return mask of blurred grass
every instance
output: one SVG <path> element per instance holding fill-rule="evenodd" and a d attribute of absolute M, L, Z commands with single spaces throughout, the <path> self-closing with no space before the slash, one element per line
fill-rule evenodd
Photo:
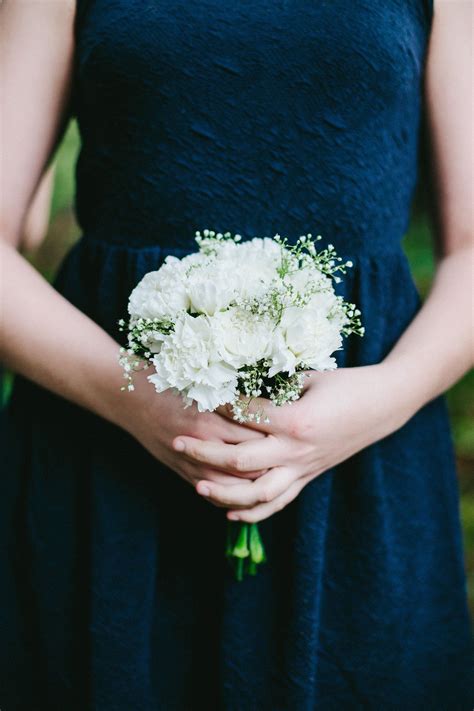
<path fill-rule="evenodd" d="M 474 478 L 472 474 L 474 468 L 474 373 L 470 372 L 447 393 L 455 444 L 461 495 L 461 512 L 463 524 L 466 565 L 468 576 L 468 589 L 471 605 L 474 612 Z M 74 190 L 74 164 L 79 145 L 77 127 L 73 122 L 68 129 L 56 156 L 55 186 L 52 199 L 50 227 L 45 241 L 34 255 L 27 255 L 39 270 L 49 279 L 53 277 L 63 257 L 78 237 L 79 231 L 74 219 L 71 208 Z M 434 269 L 434 260 L 428 220 L 420 214 L 413 218 L 403 244 L 406 252 L 418 287 L 422 295 L 427 295 Z"/>
<path fill-rule="evenodd" d="M 74 172 L 75 166 L 75 160 L 79 147 L 79 136 L 76 121 L 70 123 L 57 153 L 55 161 L 55 182 L 51 205 L 51 211 L 53 218 L 59 211 L 70 208 L 73 200 L 75 180 Z"/>

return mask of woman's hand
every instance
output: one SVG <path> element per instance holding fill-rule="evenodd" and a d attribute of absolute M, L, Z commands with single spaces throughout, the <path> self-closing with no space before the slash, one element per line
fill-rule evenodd
<path fill-rule="evenodd" d="M 296 497 L 306 484 L 323 472 L 399 428 L 411 414 L 395 404 L 398 400 L 392 396 L 398 382 L 391 378 L 391 369 L 383 364 L 360 367 L 344 368 L 322 373 L 310 372 L 301 398 L 294 403 L 276 408 L 266 399 L 255 399 L 252 408 L 264 408 L 271 422 L 247 425 L 248 429 L 265 434 L 265 438 L 234 444 L 201 440 L 187 436 L 179 436 L 174 442 L 175 450 L 182 451 L 190 462 L 199 463 L 204 467 L 224 470 L 238 477 L 245 477 L 238 486 L 227 487 L 207 477 L 198 483 L 197 491 L 211 502 L 229 508 L 228 519 L 256 522 L 266 518 L 284 507 Z M 228 418 L 233 417 L 230 408 L 220 408 L 220 412 Z M 255 477 L 256 470 L 264 472 Z"/>
<path fill-rule="evenodd" d="M 147 375 L 152 370 L 140 371 L 134 375 L 134 392 L 118 392 L 118 397 L 114 397 L 114 421 L 131 434 L 157 459 L 173 470 L 194 487 L 200 480 L 205 479 L 225 489 L 242 482 L 237 475 L 220 471 L 216 468 L 183 456 L 172 447 L 173 439 L 182 434 L 188 435 L 196 441 L 203 439 L 222 446 L 234 446 L 240 443 L 265 440 L 265 434 L 245 427 L 217 413 L 200 413 L 195 405 L 185 408 L 181 396 L 170 391 L 157 394 L 154 388 L 147 380 Z M 252 475 L 257 476 L 262 472 L 254 471 Z"/>

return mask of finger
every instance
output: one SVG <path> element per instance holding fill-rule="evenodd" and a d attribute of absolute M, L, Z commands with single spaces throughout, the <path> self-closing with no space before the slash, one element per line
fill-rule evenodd
<path fill-rule="evenodd" d="M 241 485 L 227 486 L 203 480 L 198 483 L 196 489 L 198 493 L 204 496 L 209 500 L 228 507 L 253 507 L 258 504 L 271 502 L 291 486 L 294 480 L 294 475 L 290 469 L 281 467 L 270 470 L 268 473 L 253 481 L 244 481 Z"/>
<path fill-rule="evenodd" d="M 253 430 L 270 434 L 275 433 L 286 432 L 290 419 L 294 417 L 294 411 L 295 403 L 291 402 L 284 405 L 278 406 L 274 405 L 272 401 L 266 398 L 257 397 L 253 398 L 248 408 L 248 412 L 253 418 L 251 421 L 239 422 L 242 426 Z M 232 405 L 225 405 L 220 407 L 215 411 L 219 414 L 235 422 L 238 421 L 234 412 Z"/>
<path fill-rule="evenodd" d="M 200 471 L 196 465 L 192 483 L 197 493 L 202 496 L 201 492 L 197 489 L 197 484 L 203 481 L 203 476 L 205 477 L 205 481 L 214 483 L 226 488 L 235 486 L 241 484 L 243 480 L 239 477 L 234 476 L 213 470 L 203 470 L 200 467 Z M 220 508 L 228 508 L 225 504 L 217 500 L 213 500 L 206 497 L 201 497 L 206 499 L 211 504 Z M 245 483 L 251 484 L 251 482 L 249 481 Z"/>
<path fill-rule="evenodd" d="M 184 460 L 183 463 L 178 470 L 177 468 L 175 472 L 196 490 L 196 485 L 202 481 L 203 473 L 207 480 L 225 487 L 230 487 L 242 483 L 242 479 L 213 470 L 203 470 L 195 465 Z M 225 508 L 224 505 L 217 501 L 209 500 L 209 503 L 220 508 Z"/>
<path fill-rule="evenodd" d="M 222 416 L 218 415 L 220 422 L 218 430 L 221 439 L 225 442 L 232 444 L 237 444 L 241 442 L 252 440 L 258 440 L 265 437 L 265 433 L 245 426 Z"/>
<path fill-rule="evenodd" d="M 277 438 L 270 436 L 254 441 L 243 442 L 238 444 L 229 444 L 208 440 L 203 440 L 183 435 L 180 435 L 173 440 L 173 448 L 177 451 L 182 453 L 193 460 L 204 463 L 212 468 L 216 468 L 228 472 L 240 473 L 253 472 L 281 465 L 284 457 L 283 445 Z"/>
<path fill-rule="evenodd" d="M 195 471 L 193 475 L 194 485 L 195 486 L 200 482 L 204 480 L 212 482 L 228 487 L 239 485 L 248 480 L 243 478 L 240 476 L 230 474 L 216 470 L 204 468 L 196 466 Z M 265 469 L 262 473 L 266 473 Z M 249 479 L 248 483 L 251 483 Z"/>
<path fill-rule="evenodd" d="M 215 412 L 210 413 L 197 413 L 192 429 L 189 430 L 189 435 L 202 439 L 210 439 L 223 441 L 231 443 L 237 443 L 253 439 L 258 439 L 264 437 L 264 433 L 253 430 L 220 415 Z"/>
<path fill-rule="evenodd" d="M 229 520 L 246 522 L 251 523 L 257 523 L 269 517 L 282 509 L 295 499 L 303 487 L 302 483 L 299 480 L 295 482 L 281 494 L 270 502 L 266 502 L 258 504 L 252 508 L 228 511 L 227 516 Z"/>
<path fill-rule="evenodd" d="M 187 460 L 183 459 L 174 471 L 184 478 L 195 488 L 197 484 L 205 479 L 226 487 L 240 485 L 244 481 L 241 477 L 209 468 L 205 468 L 200 465 Z"/>

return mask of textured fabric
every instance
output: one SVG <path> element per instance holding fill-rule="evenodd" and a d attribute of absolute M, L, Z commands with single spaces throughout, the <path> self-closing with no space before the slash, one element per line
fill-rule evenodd
<path fill-rule="evenodd" d="M 200 708 L 233 711 L 338 711 L 342 709 L 466 711 L 472 708 L 472 641 L 467 608 L 453 446 L 444 396 L 432 400 L 400 429 L 313 480 L 289 507 L 261 524 L 269 560 L 256 577 L 236 583 L 223 558 L 225 517 L 119 429 L 19 378 L 4 422 L 0 608 L 2 616 L 0 680 L 2 710 L 186 711 Z M 420 0 L 270 0 L 167 0 L 85 0 L 78 5 L 73 103 L 83 142 L 77 169 L 77 213 L 84 236 L 66 259 L 56 282 L 58 290 L 117 338 L 116 320 L 125 314 L 128 293 L 145 272 L 158 267 L 166 255 L 193 251 L 194 230 L 208 227 L 245 236 L 320 234 L 354 264 L 340 290 L 361 308 L 367 335 L 349 339 L 338 356 L 339 366 L 373 365 L 385 357 L 422 304 L 401 246 L 416 183 L 424 63 L 431 22 L 431 5 Z"/>

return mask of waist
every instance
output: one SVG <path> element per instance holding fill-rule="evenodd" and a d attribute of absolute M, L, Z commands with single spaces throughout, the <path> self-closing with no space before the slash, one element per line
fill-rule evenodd
<path fill-rule="evenodd" d="M 240 234 L 242 241 L 256 237 L 273 237 L 277 234 L 288 239 L 289 244 L 293 243 L 302 235 L 310 233 L 313 237 L 321 235 L 321 239 L 316 245 L 318 250 L 326 248 L 329 244 L 333 244 L 338 254 L 342 257 L 356 262 L 369 259 L 380 259 L 393 257 L 404 258 L 405 254 L 402 244 L 402 237 L 387 239 L 387 235 L 378 237 L 373 234 L 341 234 L 332 228 L 325 230 L 319 230 L 312 225 L 302 225 L 300 231 L 282 229 L 275 226 L 273 230 L 251 229 L 243 230 L 236 227 L 208 222 L 210 223 L 193 225 L 186 228 L 168 228 L 145 233 L 132 230 L 101 229 L 87 229 L 82 232 L 80 239 L 81 249 L 90 249 L 94 251 L 108 251 L 130 254 L 131 259 L 139 254 L 144 258 L 164 259 L 168 255 L 180 257 L 198 251 L 198 245 L 195 239 L 196 231 L 211 230 L 224 233 Z"/>

